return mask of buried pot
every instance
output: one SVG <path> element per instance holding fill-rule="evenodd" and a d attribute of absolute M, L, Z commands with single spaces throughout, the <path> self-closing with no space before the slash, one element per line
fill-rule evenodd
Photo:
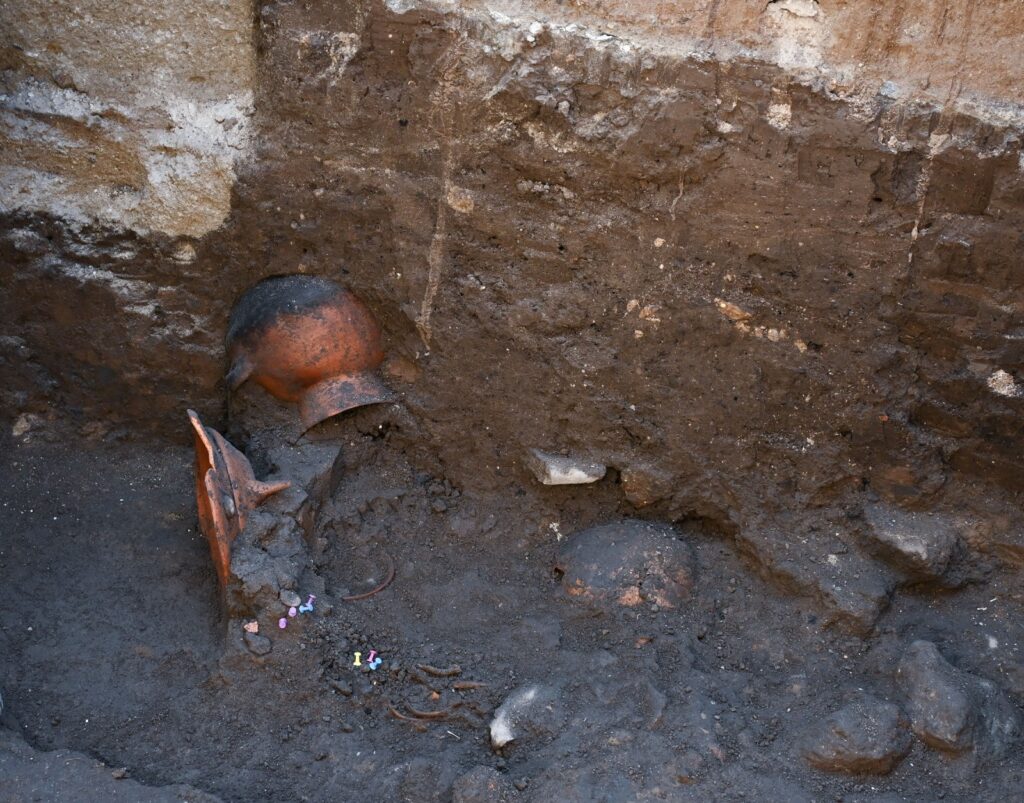
<path fill-rule="evenodd" d="M 189 409 L 188 414 L 194 434 L 196 495 L 200 528 L 209 543 L 212 557 L 221 586 L 226 587 L 229 575 L 232 543 L 245 527 L 247 515 L 268 497 L 291 486 L 289 481 L 267 482 L 258 481 L 247 458 L 214 429 L 204 426 L 196 413 Z"/>
<path fill-rule="evenodd" d="M 292 275 L 265 279 L 244 293 L 232 310 L 226 342 L 230 365 L 226 380 L 233 391 L 251 378 L 278 399 L 298 404 L 304 430 L 334 415 L 359 406 L 393 400 L 393 395 L 376 373 L 383 360 L 380 327 L 364 303 L 346 289 L 323 277 Z"/>

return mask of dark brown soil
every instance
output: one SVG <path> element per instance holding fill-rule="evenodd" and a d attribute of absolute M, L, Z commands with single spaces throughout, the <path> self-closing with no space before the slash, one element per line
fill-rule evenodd
<path fill-rule="evenodd" d="M 657 800 L 1015 801 L 1023 784 L 1019 743 L 948 755 L 916 738 L 903 760 L 868 742 L 884 712 L 899 745 L 908 701 L 893 675 L 914 641 L 930 666 L 908 668 L 903 681 L 946 673 L 965 689 L 966 721 L 982 738 L 987 710 L 1023 715 L 1024 669 L 1020 571 L 1024 563 L 1024 333 L 1018 260 L 1024 216 L 1021 132 L 1010 116 L 877 95 L 852 97 L 754 58 L 724 58 L 653 38 L 644 47 L 576 27 L 523 28 L 521 21 L 358 0 L 264 1 L 256 5 L 255 153 L 240 167 L 225 224 L 199 240 L 72 223 L 44 212 L 11 210 L 0 219 L 0 675 L 8 749 L 0 746 L 0 798 L 109 799 L 90 778 L 53 774 L 78 751 L 151 787 L 182 783 L 226 800 L 603 801 Z M 249 564 L 277 601 L 282 566 L 319 605 L 280 631 L 267 606 L 229 592 L 225 608 L 196 519 L 186 407 L 247 451 L 260 478 L 313 465 L 286 432 L 295 412 L 245 387 L 229 398 L 223 344 L 232 304 L 262 277 L 296 273 L 324 275 L 360 295 L 381 324 L 394 403 L 353 411 L 309 434 L 342 450 L 335 486 L 315 494 L 303 539 L 294 517 L 266 562 Z M 676 609 L 628 606 L 567 593 L 554 567 L 560 547 L 580 529 L 639 517 L 676 530 L 689 566 Z M 848 766 L 897 767 L 887 776 L 848 777 L 811 769 L 800 753 L 819 723 L 861 728 L 866 756 L 843 756 Z M 501 753 L 488 744 L 489 717 L 515 689 L 538 683 L 549 706 Z M 529 471 L 535 450 L 608 467 L 594 485 L 542 487 Z M 903 550 L 906 532 L 946 544 L 935 554 Z M 244 645 L 241 614 L 259 615 L 262 641 Z M 957 701 L 913 687 L 915 710 Z M 393 561 L 395 580 L 380 594 L 345 603 L 383 582 Z M 383 662 L 373 671 L 352 664 L 375 649 Z"/>
<path fill-rule="evenodd" d="M 204 540 L 196 533 L 189 448 L 52 440 L 37 432 L 24 443 L 5 442 L 0 473 L 0 556 L 2 685 L 8 714 L 31 745 L 43 750 L 69 748 L 89 754 L 149 785 L 185 783 L 226 800 L 448 800 L 458 779 L 478 767 L 492 767 L 520 800 L 732 800 L 995 800 L 1022 783 L 1019 753 L 990 766 L 968 757 L 950 760 L 918 743 L 890 777 L 838 779 L 809 769 L 795 751 L 805 731 L 859 690 L 899 701 L 891 676 L 904 646 L 918 637 L 932 640 L 960 667 L 996 680 L 1024 700 L 1020 588 L 1001 573 L 948 597 L 902 595 L 867 641 L 822 629 L 817 608 L 780 594 L 751 575 L 729 540 L 695 522 L 680 522 L 679 535 L 695 552 L 693 599 L 677 610 L 594 606 L 566 595 L 553 571 L 558 531 L 565 533 L 627 512 L 613 478 L 587 489 L 509 487 L 504 495 L 465 496 L 441 478 L 415 472 L 392 438 L 360 434 L 352 419 L 342 423 L 344 474 L 317 527 L 327 546 L 314 560 L 332 598 L 373 588 L 391 555 L 397 568 L 395 582 L 374 597 L 294 619 L 287 630 L 272 632 L 273 650 L 266 658 L 226 652 L 215 578 Z M 562 716 L 553 725 L 496 753 L 487 742 L 489 714 L 513 688 L 534 683 L 551 688 Z M 353 667 L 353 652 L 374 650 L 384 659 L 375 673 Z M 415 721 L 414 711 L 447 711 L 442 718 Z M 446 678 L 416 667 L 424 665 L 461 671 Z"/>

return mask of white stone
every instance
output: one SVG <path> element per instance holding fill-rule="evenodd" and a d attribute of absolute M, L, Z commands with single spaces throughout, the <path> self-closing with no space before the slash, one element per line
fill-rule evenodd
<path fill-rule="evenodd" d="M 1017 397 L 1021 395 L 1021 390 L 1012 376 L 1004 370 L 999 369 L 990 376 L 987 381 L 987 385 L 992 392 L 1007 397 Z"/>
<path fill-rule="evenodd" d="M 817 16 L 819 12 L 819 7 L 816 0 L 778 0 L 774 5 L 780 10 L 785 11 L 798 17 L 808 18 L 812 18 Z"/>
<path fill-rule="evenodd" d="M 775 128 L 780 130 L 788 128 L 791 123 L 792 117 L 792 106 L 787 100 L 786 102 L 776 102 L 769 105 L 767 116 L 768 123 Z"/>
<path fill-rule="evenodd" d="M 496 748 L 500 748 L 515 740 L 514 723 L 522 712 L 537 698 L 539 690 L 538 686 L 530 686 L 513 693 L 498 709 L 495 716 L 490 725 L 490 737 L 492 745 Z"/>
<path fill-rule="evenodd" d="M 531 451 L 528 463 L 538 481 L 546 485 L 572 485 L 593 483 L 603 478 L 607 470 L 605 465 L 572 457 L 556 455 L 535 449 Z"/>

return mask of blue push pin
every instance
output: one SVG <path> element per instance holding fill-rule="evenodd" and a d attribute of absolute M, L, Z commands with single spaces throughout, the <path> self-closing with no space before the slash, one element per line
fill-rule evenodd
<path fill-rule="evenodd" d="M 376 670 L 382 662 L 380 657 L 377 657 L 378 653 L 374 650 L 371 650 L 368 661 L 367 666 L 372 670 Z"/>
<path fill-rule="evenodd" d="M 309 595 L 308 601 L 297 608 L 300 613 L 307 613 L 312 612 L 314 608 L 313 604 L 316 598 L 314 595 Z"/>

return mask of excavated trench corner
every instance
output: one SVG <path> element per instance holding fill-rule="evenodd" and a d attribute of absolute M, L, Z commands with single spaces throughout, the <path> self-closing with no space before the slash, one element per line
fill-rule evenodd
<path fill-rule="evenodd" d="M 0 709 L 0 798 L 15 800 L 787 800 L 1012 800 L 1023 786 L 1024 635 L 1019 571 L 1024 567 L 1024 311 L 1021 307 L 1023 12 L 1011 5 L 944 2 L 524 0 L 181 1 L 170 4 L 9 0 L 0 7 Z M 240 297 L 272 276 L 280 287 L 345 287 L 367 307 L 365 373 L 282 379 L 274 371 L 307 344 L 310 363 L 349 339 L 326 314 L 310 330 L 281 326 L 273 355 L 228 337 Z M 235 522 L 219 554 L 203 535 L 216 517 Z M 312 297 L 294 297 L 281 309 L 307 311 Z"/>

